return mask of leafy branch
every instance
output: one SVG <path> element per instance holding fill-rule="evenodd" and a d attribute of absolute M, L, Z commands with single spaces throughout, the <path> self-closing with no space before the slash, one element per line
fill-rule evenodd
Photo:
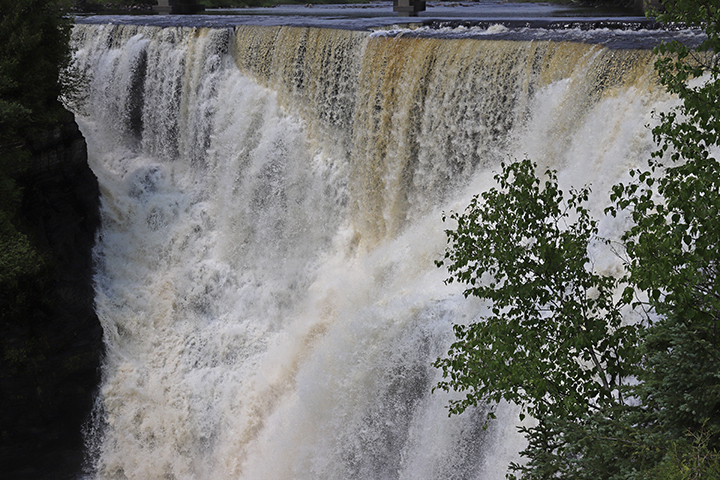
<path fill-rule="evenodd" d="M 555 171 L 545 171 L 543 183 L 535 174 L 536 165 L 528 159 L 502 165 L 502 171 L 495 176 L 498 186 L 473 198 L 464 213 L 451 212 L 445 219 L 456 223 L 456 228 L 447 230 L 448 246 L 438 266 L 446 266 L 449 274 L 446 283 L 459 282 L 466 284 L 465 296 L 473 295 L 488 302 L 491 313 L 471 325 L 454 327 L 458 341 L 451 346 L 448 357 L 435 362 L 447 379 L 436 388 L 466 392 L 466 398 L 451 402 L 450 413 L 460 413 L 471 405 L 503 399 L 521 405 L 525 414 L 540 415 L 562 411 L 578 416 L 606 401 L 623 399 L 618 387 L 630 373 L 622 359 L 632 357 L 636 328 L 622 323 L 621 309 L 624 305 L 613 300 L 618 279 L 593 272 L 587 248 L 589 242 L 597 237 L 597 225 L 584 205 L 589 195 L 589 188 L 571 190 L 567 196 L 559 189 Z"/>

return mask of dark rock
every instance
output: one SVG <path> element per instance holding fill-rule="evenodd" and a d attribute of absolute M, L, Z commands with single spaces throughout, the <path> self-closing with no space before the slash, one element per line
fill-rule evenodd
<path fill-rule="evenodd" d="M 83 459 L 82 423 L 88 418 L 99 382 L 99 368 L 102 351 L 102 331 L 94 311 L 92 277 L 92 249 L 99 220 L 99 192 L 96 178 L 88 166 L 85 143 L 73 119 L 69 118 L 64 124 L 37 137 L 31 146 L 32 156 L 29 166 L 16 174 L 16 180 L 22 189 L 21 223 L 31 242 L 44 257 L 46 265 L 41 274 L 23 280 L 15 292 L 15 308 L 2 308 L 0 315 L 1 368 L 0 379 L 0 470 L 3 479 L 23 479 L 44 480 L 77 478 Z"/>

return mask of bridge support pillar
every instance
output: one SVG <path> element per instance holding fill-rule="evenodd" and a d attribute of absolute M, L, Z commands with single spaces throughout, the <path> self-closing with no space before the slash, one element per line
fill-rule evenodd
<path fill-rule="evenodd" d="M 417 16 L 419 11 L 426 11 L 426 4 L 425 0 L 393 0 L 393 11 L 398 13 L 403 16 Z"/>

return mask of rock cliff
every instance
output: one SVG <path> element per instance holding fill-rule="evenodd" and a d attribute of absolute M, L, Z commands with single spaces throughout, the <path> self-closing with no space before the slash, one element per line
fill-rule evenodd
<path fill-rule="evenodd" d="M 12 174 L 22 191 L 20 222 L 26 235 L 43 257 L 46 265 L 41 274 L 25 280 L 18 290 L 16 306 L 3 306 L 0 316 L 1 363 L 0 381 L 0 470 L 4 479 L 53 479 L 76 478 L 83 461 L 82 424 L 88 418 L 99 379 L 99 364 L 102 351 L 102 331 L 93 309 L 92 249 L 99 220 L 99 194 L 97 180 L 88 166 L 84 140 L 71 115 L 63 124 L 41 135 L 29 146 L 32 153 L 30 164 Z"/>

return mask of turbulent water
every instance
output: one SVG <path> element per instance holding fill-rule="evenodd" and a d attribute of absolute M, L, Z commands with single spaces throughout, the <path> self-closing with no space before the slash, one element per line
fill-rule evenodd
<path fill-rule="evenodd" d="M 670 105 L 653 77 L 652 55 L 646 50 L 612 50 L 582 43 L 416 38 L 410 36 L 305 28 L 239 26 L 233 29 L 162 28 L 137 26 L 77 25 L 74 30 L 75 68 L 87 87 L 73 104 L 88 142 L 91 164 L 101 184 L 103 221 L 96 248 L 96 308 L 103 325 L 107 351 L 95 417 L 87 431 L 91 479 L 339 479 L 501 479 L 523 445 L 514 408 L 501 405 L 498 419 L 483 430 L 483 409 L 447 418 L 447 394 L 430 391 L 441 375 L 431 364 L 453 342 L 452 323 L 472 322 L 484 307 L 443 282 L 446 273 L 434 265 L 445 245 L 441 212 L 462 209 L 472 195 L 489 187 L 501 161 L 528 156 L 544 167 L 557 168 L 562 186 L 593 184 L 592 206 L 604 236 L 615 240 L 623 226 L 602 216 L 609 187 L 650 156 L 652 111 Z M 598 247 L 592 251 L 596 269 L 617 269 L 613 254 Z"/>

